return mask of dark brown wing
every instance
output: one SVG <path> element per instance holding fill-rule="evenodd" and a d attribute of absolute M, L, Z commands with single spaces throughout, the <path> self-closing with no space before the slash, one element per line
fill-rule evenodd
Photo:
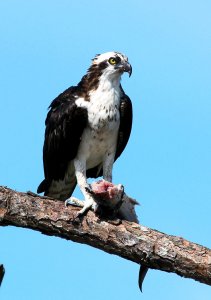
<path fill-rule="evenodd" d="M 38 187 L 38 193 L 47 192 L 52 180 L 63 180 L 68 166 L 68 163 L 75 158 L 80 142 L 82 134 L 87 123 L 87 109 L 79 107 L 75 104 L 75 100 L 77 100 L 77 87 L 71 87 L 59 96 L 51 103 L 49 112 L 48 113 L 45 124 L 46 125 L 44 146 L 43 149 L 43 159 L 45 179 Z"/>
<path fill-rule="evenodd" d="M 120 123 L 119 132 L 118 136 L 116 153 L 115 160 L 121 155 L 127 144 L 129 139 L 132 127 L 132 119 L 133 115 L 132 110 L 132 103 L 129 97 L 125 94 L 123 94 L 123 95 L 120 102 Z"/>

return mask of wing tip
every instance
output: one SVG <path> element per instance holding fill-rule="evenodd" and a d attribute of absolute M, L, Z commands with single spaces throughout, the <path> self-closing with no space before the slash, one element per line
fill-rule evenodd
<path fill-rule="evenodd" d="M 37 189 L 37 193 L 39 194 L 47 191 L 48 187 L 48 183 L 46 179 L 44 179 L 39 185 Z"/>

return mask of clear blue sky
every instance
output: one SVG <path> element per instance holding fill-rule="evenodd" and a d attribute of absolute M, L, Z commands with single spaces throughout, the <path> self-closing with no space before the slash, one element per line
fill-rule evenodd
<path fill-rule="evenodd" d="M 211 2 L 207 0 L 149 1 L 134 0 L 105 1 L 3 0 L 0 3 L 0 124 L 1 136 L 0 159 L 0 184 L 19 191 L 36 190 L 37 186 L 43 178 L 42 157 L 42 149 L 44 130 L 44 123 L 49 103 L 61 92 L 68 87 L 77 83 L 84 74 L 95 54 L 113 50 L 125 53 L 133 67 L 133 77 L 124 76 L 122 83 L 125 90 L 133 101 L 134 113 L 133 129 L 129 145 L 114 167 L 114 182 L 124 184 L 127 193 L 138 200 L 141 204 L 137 211 L 141 223 L 166 233 L 180 236 L 211 248 L 211 86 Z M 87 246 L 53 237 L 44 236 L 38 232 L 14 227 L 0 228 L 0 261 L 6 265 L 6 275 L 0 293 L 0 299 L 7 300 L 107 299 L 173 299 L 211 300 L 211 287 L 175 275 L 153 270 L 149 272 L 144 284 L 144 293 L 140 294 L 137 283 L 138 273 L 138 265 Z"/>

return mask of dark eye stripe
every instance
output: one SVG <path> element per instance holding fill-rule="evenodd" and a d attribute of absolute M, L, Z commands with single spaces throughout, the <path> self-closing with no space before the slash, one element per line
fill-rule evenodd
<path fill-rule="evenodd" d="M 119 56 L 116 56 L 115 58 L 117 65 L 121 60 Z"/>

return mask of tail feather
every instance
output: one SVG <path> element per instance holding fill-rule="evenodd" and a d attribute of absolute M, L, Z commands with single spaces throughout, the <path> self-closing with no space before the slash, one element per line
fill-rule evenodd
<path fill-rule="evenodd" d="M 72 178 L 64 178 L 64 180 L 60 180 L 56 181 L 57 180 L 52 180 L 50 183 L 45 179 L 41 182 L 39 186 L 38 185 L 37 193 L 41 193 L 44 192 L 44 195 L 55 199 L 64 201 L 68 199 L 72 194 L 75 188 L 77 182 L 75 176 L 70 177 Z"/>
<path fill-rule="evenodd" d="M 47 180 L 45 178 L 39 185 L 37 189 L 37 193 L 39 194 L 47 191 L 49 187 L 49 184 Z"/>

